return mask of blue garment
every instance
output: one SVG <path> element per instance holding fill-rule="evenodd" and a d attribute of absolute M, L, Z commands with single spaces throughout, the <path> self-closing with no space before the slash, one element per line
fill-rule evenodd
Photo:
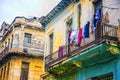
<path fill-rule="evenodd" d="M 98 20 L 100 20 L 101 16 L 101 8 L 98 8 L 97 12 Z"/>
<path fill-rule="evenodd" d="M 89 20 L 85 26 L 84 25 L 84 29 L 83 33 L 84 33 L 83 37 L 85 38 L 89 38 L 89 31 L 90 23 Z"/>
<path fill-rule="evenodd" d="M 101 17 L 101 8 L 98 8 L 95 15 L 96 20 L 99 21 Z"/>
<path fill-rule="evenodd" d="M 96 26 L 101 17 L 101 8 L 99 7 L 93 17 L 92 24 L 92 31 L 94 32 L 96 28 Z"/>
<path fill-rule="evenodd" d="M 92 32 L 94 32 L 96 28 L 96 24 L 97 20 L 95 17 L 95 14 L 94 14 L 92 22 Z"/>

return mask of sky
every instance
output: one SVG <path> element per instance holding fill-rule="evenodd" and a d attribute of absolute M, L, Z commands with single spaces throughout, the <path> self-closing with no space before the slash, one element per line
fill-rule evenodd
<path fill-rule="evenodd" d="M 30 17 L 34 16 L 39 17 L 47 15 L 61 0 L 0 0 L 0 27 L 1 25 L 4 21 L 7 23 L 11 24 L 11 23 L 14 19 L 16 16 L 21 16 Z"/>

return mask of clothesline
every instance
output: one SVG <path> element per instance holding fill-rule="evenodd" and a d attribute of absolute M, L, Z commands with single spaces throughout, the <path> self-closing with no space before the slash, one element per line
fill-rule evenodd
<path fill-rule="evenodd" d="M 100 6 L 102 7 L 110 9 L 115 9 L 113 10 L 117 9 L 120 9 L 120 8 L 113 8 L 106 6 Z"/>
<path fill-rule="evenodd" d="M 107 5 L 108 6 L 114 5 L 118 5 L 119 4 L 120 6 L 120 3 L 116 3 Z"/>

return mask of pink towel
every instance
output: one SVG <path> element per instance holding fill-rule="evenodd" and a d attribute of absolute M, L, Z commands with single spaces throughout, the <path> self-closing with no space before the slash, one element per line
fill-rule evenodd
<path fill-rule="evenodd" d="M 81 44 L 82 38 L 82 28 L 79 29 L 78 38 L 78 44 Z"/>
<path fill-rule="evenodd" d="M 63 55 L 63 46 L 59 46 L 58 54 L 58 58 L 61 58 Z"/>

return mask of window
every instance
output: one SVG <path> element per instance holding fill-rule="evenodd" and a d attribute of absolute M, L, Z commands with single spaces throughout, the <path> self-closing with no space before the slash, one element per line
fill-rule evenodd
<path fill-rule="evenodd" d="M 65 40 L 65 44 L 68 45 L 68 40 L 69 32 L 72 28 L 73 22 L 73 18 L 69 17 L 67 21 L 66 22 L 66 31 Z"/>
<path fill-rule="evenodd" d="M 3 67 L 1 70 L 0 79 L 2 79 L 3 71 Z"/>
<path fill-rule="evenodd" d="M 113 80 L 113 73 L 109 73 L 107 74 L 106 74 L 99 76 L 86 79 L 87 80 Z"/>
<path fill-rule="evenodd" d="M 7 71 L 7 75 L 6 76 L 7 80 L 8 80 L 9 73 L 10 67 L 10 63 L 8 63 Z"/>
<path fill-rule="evenodd" d="M 10 38 L 8 41 L 8 49 L 9 51 L 10 43 Z"/>
<path fill-rule="evenodd" d="M 50 53 L 53 53 L 53 34 L 52 32 L 49 36 L 50 44 Z"/>
<path fill-rule="evenodd" d="M 3 80 L 5 78 L 6 72 L 6 65 L 4 68 Z"/>
<path fill-rule="evenodd" d="M 72 28 L 73 19 L 71 18 L 66 21 L 66 25 L 68 28 Z"/>
<path fill-rule="evenodd" d="M 7 42 L 5 42 L 5 49 L 7 46 Z"/>
<path fill-rule="evenodd" d="M 31 42 L 31 34 L 25 33 L 24 38 L 24 46 L 30 46 Z"/>
<path fill-rule="evenodd" d="M 12 34 L 11 43 L 11 47 L 12 49 L 13 41 L 13 36 Z"/>
<path fill-rule="evenodd" d="M 29 63 L 25 62 L 22 62 L 21 74 L 20 79 L 21 80 L 28 80 L 28 75 L 29 67 Z"/>

